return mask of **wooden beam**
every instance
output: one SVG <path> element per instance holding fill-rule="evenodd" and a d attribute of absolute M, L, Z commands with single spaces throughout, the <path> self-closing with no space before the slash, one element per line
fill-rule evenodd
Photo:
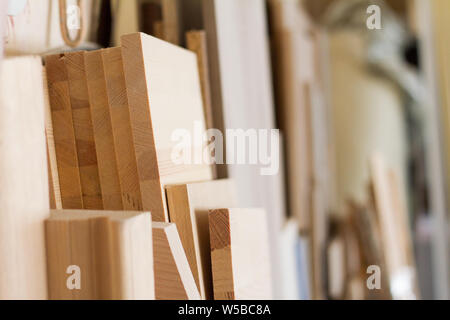
<path fill-rule="evenodd" d="M 211 166 L 203 161 L 204 142 L 193 141 L 192 150 L 182 150 L 178 155 L 174 153 L 177 143 L 173 140 L 174 134 L 183 132 L 181 139 L 191 138 L 196 139 L 194 135 L 194 126 L 197 132 L 205 132 L 205 126 L 199 78 L 195 54 L 187 50 L 177 47 L 153 37 L 138 33 L 122 36 L 122 53 L 129 104 L 131 124 L 139 177 L 140 187 L 143 204 L 143 209 L 151 211 L 155 221 L 168 222 L 168 217 L 164 189 L 165 185 L 179 183 L 212 180 Z M 198 164 L 193 164 L 195 159 L 200 160 Z"/>
<path fill-rule="evenodd" d="M 49 283 L 49 298 L 55 300 L 107 300 L 112 299 L 129 300 L 154 299 L 155 295 L 153 264 L 153 255 L 151 217 L 150 213 L 111 211 L 92 211 L 64 210 L 62 211 L 53 211 L 51 216 L 46 222 L 47 259 Z M 70 288 L 68 284 L 77 284 L 68 278 L 72 275 L 76 275 L 70 266 L 79 267 L 81 284 L 79 288 Z"/>
<path fill-rule="evenodd" d="M 218 180 L 214 181 L 202 182 L 181 185 L 168 186 L 166 189 L 170 221 L 176 224 L 180 238 L 197 286 L 203 299 L 209 300 L 213 299 L 213 293 L 211 273 L 210 241 L 209 237 L 208 218 L 208 214 L 209 210 L 237 206 L 237 196 L 235 190 L 234 183 L 230 180 Z"/>
<path fill-rule="evenodd" d="M 212 268 L 214 288 L 214 296 L 216 300 L 270 300 L 273 296 L 270 273 L 269 248 L 267 230 L 266 216 L 264 210 L 246 209 L 220 209 L 211 211 L 209 218 Z"/>

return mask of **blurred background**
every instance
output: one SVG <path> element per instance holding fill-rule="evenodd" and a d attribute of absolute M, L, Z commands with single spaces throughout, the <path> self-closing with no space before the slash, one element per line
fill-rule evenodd
<path fill-rule="evenodd" d="M 258 193 L 247 205 L 266 207 L 270 218 L 275 295 L 281 299 L 449 299 L 450 295 L 450 191 L 449 187 L 450 171 L 450 2 L 446 0 L 241 0 L 243 9 L 227 12 L 221 0 L 125 0 L 60 1 L 47 0 L 15 1 L 10 1 L 5 24 L 5 56 L 42 55 L 70 50 L 88 50 L 119 45 L 121 34 L 142 31 L 181 46 L 187 46 L 184 32 L 194 29 L 205 30 L 212 105 L 211 126 L 222 130 L 233 126 L 252 129 L 254 117 L 274 117 L 269 127 L 279 128 L 283 139 L 282 172 L 270 183 L 276 193 Z M 235 84 L 252 78 L 251 73 L 267 67 L 270 86 L 258 92 L 248 104 L 237 104 L 227 110 L 227 94 L 233 96 L 233 87 L 226 84 L 220 66 L 237 60 L 255 63 L 253 69 L 242 64 L 233 75 Z M 218 166 L 218 178 L 233 177 L 243 191 L 265 185 L 257 178 L 244 179 L 243 169 Z M 67 30 L 61 24 L 61 6 L 78 6 L 82 24 L 75 30 Z M 258 108 L 259 94 L 270 100 L 269 108 Z M 229 42 L 221 40 L 234 33 L 239 25 L 241 37 Z M 279 192 L 280 199 L 272 208 L 266 203 Z M 241 116 L 253 102 L 252 116 Z M 71 44 L 67 39 L 76 39 L 78 34 L 80 41 Z M 234 57 L 247 54 L 247 60 Z M 215 14 L 216 24 L 210 22 Z M 241 119 L 233 123 L 232 117 Z"/>

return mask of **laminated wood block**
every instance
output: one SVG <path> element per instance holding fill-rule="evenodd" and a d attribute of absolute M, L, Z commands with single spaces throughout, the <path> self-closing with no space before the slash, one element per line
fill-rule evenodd
<path fill-rule="evenodd" d="M 0 266 L 0 300 L 17 299 L 47 299 L 47 285 L 45 247 L 44 220 L 49 216 L 49 191 L 46 153 L 44 89 L 42 70 L 42 63 L 40 57 L 19 57 L 21 58 L 6 59 L 1 63 L 0 84 L 0 228 L 0 255 L 2 259 Z"/>
<path fill-rule="evenodd" d="M 211 273 L 211 264 L 208 215 L 209 210 L 237 206 L 237 197 L 234 184 L 231 180 L 217 180 L 213 181 L 201 182 L 182 185 L 167 186 L 166 189 L 170 221 L 176 224 L 181 241 L 198 288 L 203 299 L 209 300 L 213 299 L 213 293 Z"/>
<path fill-rule="evenodd" d="M 143 208 L 152 212 L 154 221 L 167 222 L 168 218 L 164 190 L 164 185 L 190 182 L 211 180 L 212 176 L 211 166 L 203 159 L 204 143 L 203 134 L 205 130 L 205 125 L 196 56 L 191 52 L 145 34 L 138 33 L 122 36 L 122 53 L 129 104 L 130 116 Z M 180 142 L 191 142 L 188 150 L 182 148 Z"/>
<path fill-rule="evenodd" d="M 73 125 L 75 137 L 83 201 L 83 209 L 103 209 L 102 197 L 98 167 L 94 135 L 86 77 L 85 62 L 85 51 L 66 53 L 63 58 L 67 73 L 69 88 L 70 105 L 71 105 Z"/>
<path fill-rule="evenodd" d="M 121 48 L 110 48 L 102 50 L 102 58 L 105 74 L 109 110 L 111 119 L 113 138 L 122 198 L 123 208 L 126 210 L 142 210 L 142 200 L 140 192 L 138 171 L 136 158 L 134 150 L 127 93 L 123 68 Z"/>
<path fill-rule="evenodd" d="M 200 300 L 200 294 L 198 290 L 177 231 L 175 224 L 153 222 L 153 229 L 154 257 L 155 285 L 156 300 Z"/>
<path fill-rule="evenodd" d="M 49 99 L 51 111 L 51 116 L 59 181 L 60 186 L 62 207 L 68 209 L 79 209 L 83 208 L 83 202 L 79 169 L 72 115 L 67 74 L 62 56 L 58 54 L 45 57 L 45 64 L 48 83 Z"/>
<path fill-rule="evenodd" d="M 102 57 L 102 50 L 87 52 L 85 55 L 85 61 L 86 77 L 89 96 L 89 100 L 95 144 L 95 148 L 97 156 L 98 168 L 102 196 L 103 208 L 106 210 L 120 210 L 124 209 L 122 199 L 118 169 L 116 159 L 116 154 L 112 129 L 110 109 L 108 102 L 107 88 Z"/>
<path fill-rule="evenodd" d="M 62 203 L 57 161 L 54 138 L 51 111 L 48 92 L 48 83 L 46 74 L 46 70 L 47 69 L 43 68 L 43 76 L 45 115 L 45 125 L 47 152 L 48 175 L 49 179 L 50 207 L 52 209 L 62 209 Z"/>
<path fill-rule="evenodd" d="M 52 211 L 52 215 L 46 222 L 47 262 L 49 285 L 49 298 L 56 300 L 64 299 L 69 300 L 126 300 L 155 299 L 151 217 L 150 213 L 115 211 L 97 211 L 63 210 L 61 211 Z M 80 284 L 77 288 L 76 272 L 74 266 L 79 268 L 79 276 Z"/>
<path fill-rule="evenodd" d="M 256 209 L 218 209 L 211 212 L 209 218 L 212 267 L 214 290 L 214 296 L 216 300 L 270 300 L 273 296 L 272 292 L 268 237 L 265 211 Z"/>

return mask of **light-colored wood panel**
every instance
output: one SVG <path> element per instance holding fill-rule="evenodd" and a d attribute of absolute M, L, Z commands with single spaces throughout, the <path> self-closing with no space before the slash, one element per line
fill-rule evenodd
<path fill-rule="evenodd" d="M 155 292 L 157 300 L 200 300 L 200 294 L 198 290 L 182 245 L 175 224 L 153 222 L 153 229 L 154 257 L 155 279 Z"/>
<path fill-rule="evenodd" d="M 65 53 L 63 60 L 66 67 L 68 79 L 70 100 L 77 153 L 83 199 L 83 209 L 103 209 L 101 189 L 98 168 L 97 158 L 90 107 L 85 68 L 85 51 Z"/>
<path fill-rule="evenodd" d="M 45 57 L 45 63 L 48 83 L 49 97 L 50 105 L 56 156 L 62 203 L 63 208 L 68 209 L 79 209 L 83 208 L 83 203 L 78 161 L 70 100 L 67 73 L 62 56 L 58 54 Z"/>
<path fill-rule="evenodd" d="M 43 224 L 49 213 L 49 193 L 46 151 L 44 89 L 41 58 L 37 57 L 22 57 L 3 60 L 1 67 L 0 82 L 0 233 L 0 254 L 2 258 L 0 277 L 0 299 L 47 299 L 47 284 L 45 256 L 45 240 Z"/>
<path fill-rule="evenodd" d="M 151 217 L 150 213 L 115 211 L 95 211 L 64 210 L 60 211 L 52 211 L 52 215 L 46 222 L 47 259 L 49 283 L 49 293 L 50 299 L 59 300 L 63 299 L 76 300 L 84 299 L 95 300 L 129 300 L 154 299 L 155 295 L 153 264 L 153 251 Z M 69 289 L 67 285 L 68 279 L 71 273 L 66 273 L 68 266 L 79 266 L 81 285 L 79 289 Z"/>
<path fill-rule="evenodd" d="M 180 139 L 198 139 L 205 131 L 205 126 L 199 77 L 195 55 L 187 50 L 175 46 L 153 37 L 139 33 L 122 36 L 122 51 L 130 114 L 143 208 L 152 212 L 154 221 L 167 222 L 168 218 L 164 190 L 164 185 L 209 180 L 213 177 L 210 165 L 203 160 L 204 141 L 192 141 L 188 145 L 190 150 L 181 150 L 177 153 L 180 143 Z M 197 159 L 199 164 L 193 164 Z"/>
<path fill-rule="evenodd" d="M 127 93 L 123 68 L 121 48 L 109 48 L 102 51 L 102 57 L 106 82 L 109 108 L 111 119 L 114 144 L 122 197 L 123 206 L 125 210 L 142 210 L 142 200 L 140 192 L 138 171 L 136 158 L 134 150 Z"/>
<path fill-rule="evenodd" d="M 94 51 L 85 53 L 85 61 L 86 77 L 89 96 L 89 100 L 97 158 L 100 183 L 101 187 L 103 206 L 104 210 L 119 210 L 123 209 L 122 199 L 118 169 L 116 161 L 116 153 L 114 143 L 112 128 L 110 111 L 108 103 L 108 99 L 106 83 L 102 57 L 102 51 Z"/>
<path fill-rule="evenodd" d="M 183 185 L 168 186 L 166 189 L 170 221 L 177 225 L 178 232 L 191 269 L 202 298 L 208 300 L 213 299 L 213 293 L 211 273 L 210 240 L 209 238 L 208 215 L 209 210 L 227 207 L 237 207 L 237 196 L 234 183 L 230 180 L 217 180 L 215 181 L 202 182 Z"/>
<path fill-rule="evenodd" d="M 209 218 L 212 268 L 214 288 L 214 296 L 216 300 L 269 300 L 273 298 L 269 254 L 266 217 L 264 210 L 252 209 L 218 209 L 211 212 Z"/>

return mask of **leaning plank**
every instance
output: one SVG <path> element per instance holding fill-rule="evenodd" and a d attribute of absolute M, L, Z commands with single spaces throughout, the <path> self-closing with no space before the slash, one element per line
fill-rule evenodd
<path fill-rule="evenodd" d="M 49 282 L 49 297 L 54 300 L 67 299 L 77 300 L 82 299 L 117 300 L 154 299 L 154 283 L 151 217 L 150 213 L 114 211 L 93 211 L 64 210 L 60 211 L 52 211 L 52 215 L 46 222 L 47 260 Z"/>
<path fill-rule="evenodd" d="M 72 116 L 69 94 L 69 90 L 67 74 L 62 56 L 58 54 L 45 57 L 45 63 L 48 83 L 49 97 L 53 130 L 58 173 L 61 193 L 62 207 L 66 209 L 79 209 L 83 208 L 83 203 L 80 178 Z"/>
<path fill-rule="evenodd" d="M 157 300 L 200 300 L 200 295 L 198 290 L 178 234 L 175 224 L 153 222 L 153 229 L 154 257 L 155 285 L 155 294 Z"/>
<path fill-rule="evenodd" d="M 108 102 L 111 119 L 114 144 L 123 205 L 125 210 L 142 210 L 142 202 L 139 185 L 139 180 L 136 157 L 134 151 L 129 109 L 125 80 L 123 68 L 121 48 L 109 48 L 102 51 L 102 57 L 107 88 Z"/>
<path fill-rule="evenodd" d="M 70 99 L 77 152 L 80 175 L 81 186 L 83 197 L 83 209 L 103 209 L 102 199 L 95 144 L 89 100 L 85 68 L 85 52 L 81 51 L 79 52 L 66 53 L 63 60 L 66 67 L 68 79 Z"/>
<path fill-rule="evenodd" d="M 211 180 L 212 174 L 210 165 L 203 160 L 204 143 L 203 134 L 205 127 L 199 77 L 197 68 L 196 57 L 193 53 L 153 37 L 137 33 L 128 35 L 122 36 L 122 51 L 132 130 L 139 177 L 140 187 L 143 204 L 143 209 L 151 211 L 155 221 L 167 222 L 168 218 L 164 190 L 164 185 L 198 181 Z M 180 142 L 185 142 L 188 138 L 187 150 L 181 146 Z M 192 143 L 191 139 L 203 140 Z M 194 131 L 202 133 L 194 135 Z"/>
<path fill-rule="evenodd" d="M 49 213 L 49 193 L 46 148 L 43 82 L 41 58 L 37 57 L 22 57 L 3 60 L 1 67 L 0 84 L 0 227 L 0 254 L 2 258 L 0 269 L 0 299 L 47 299 L 47 286 L 44 233 L 43 224 Z"/>
<path fill-rule="evenodd" d="M 214 288 L 214 296 L 216 300 L 267 300 L 272 299 L 272 290 L 270 272 L 269 252 L 265 211 L 261 210 L 249 209 L 219 209 L 211 212 L 209 218 L 212 268 Z"/>
<path fill-rule="evenodd" d="M 161 0 L 162 7 L 163 27 L 164 36 L 164 40 L 171 43 L 175 45 L 180 45 L 180 40 L 179 12 L 180 0 Z"/>
<path fill-rule="evenodd" d="M 89 52 L 85 54 L 85 60 L 86 76 L 92 121 L 98 165 L 98 169 L 102 194 L 103 208 L 106 210 L 119 210 L 123 209 L 119 176 L 116 160 L 116 153 L 114 145 L 110 111 L 108 103 L 108 96 L 102 58 L 102 52 L 99 50 Z"/>
<path fill-rule="evenodd" d="M 217 180 L 212 181 L 170 186 L 166 187 L 170 221 L 176 224 L 184 250 L 186 253 L 188 261 L 201 295 L 202 299 L 211 300 L 213 297 L 213 293 L 211 273 L 211 267 L 210 246 L 208 220 L 208 210 L 237 206 L 237 197 L 234 184 L 231 180 Z"/>

